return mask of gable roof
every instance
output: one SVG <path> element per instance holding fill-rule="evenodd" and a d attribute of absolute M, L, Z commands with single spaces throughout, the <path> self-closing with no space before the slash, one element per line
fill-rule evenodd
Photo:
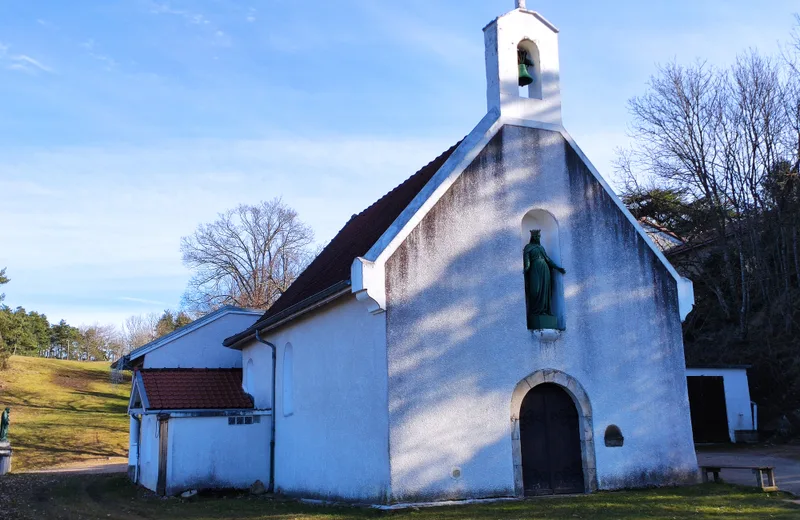
<path fill-rule="evenodd" d="M 353 259 L 364 255 L 373 246 L 456 149 L 461 141 L 454 145 L 359 214 L 354 215 L 291 285 L 287 290 L 259 320 L 246 330 L 226 339 L 223 344 L 229 346 L 253 334 L 257 330 L 288 314 L 294 309 L 299 308 L 337 293 L 337 288 L 343 289 L 349 287 Z"/>
<path fill-rule="evenodd" d="M 361 300 L 371 300 L 369 311 L 373 313 L 383 312 L 386 306 L 385 285 L 385 262 L 505 124 L 551 131 L 560 134 L 677 283 L 680 319 L 684 320 L 694 305 L 694 292 L 692 282 L 678 273 L 661 250 L 630 212 L 562 125 L 502 116 L 494 107 L 465 138 L 360 214 L 354 216 L 265 315 L 245 331 L 225 339 L 223 343 L 226 347 L 236 348 L 258 331 L 277 326 L 297 316 L 348 292 L 355 294 Z"/>
<path fill-rule="evenodd" d="M 118 359 L 111 364 L 111 369 L 124 370 L 129 370 L 138 364 L 134 362 L 148 353 L 200 328 L 228 314 L 242 314 L 258 316 L 261 312 L 232 306 L 225 306 L 195 320 L 190 323 L 133 350 L 129 353 Z"/>
<path fill-rule="evenodd" d="M 253 409 L 253 399 L 242 390 L 242 369 L 144 369 L 137 372 L 137 376 L 142 383 L 139 387 L 142 394 L 142 400 L 150 410 L 244 409 Z"/>

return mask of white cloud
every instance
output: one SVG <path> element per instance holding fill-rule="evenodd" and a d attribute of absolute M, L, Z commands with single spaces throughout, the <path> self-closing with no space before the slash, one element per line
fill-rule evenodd
<path fill-rule="evenodd" d="M 138 303 L 149 305 L 164 306 L 170 305 L 166 302 L 134 297 L 119 297 L 118 299 L 122 301 Z"/>
<path fill-rule="evenodd" d="M 182 9 L 177 9 L 172 7 L 167 3 L 160 4 L 158 3 L 153 3 L 150 12 L 154 14 L 167 14 L 177 16 L 182 18 L 190 24 L 199 25 L 209 25 L 210 21 L 202 14 Z"/>
<path fill-rule="evenodd" d="M 116 66 L 117 64 L 116 60 L 106 55 L 96 52 L 95 53 L 96 44 L 94 40 L 90 38 L 86 41 L 80 44 L 81 47 L 87 50 L 88 56 L 105 64 L 105 69 L 110 70 Z"/>
<path fill-rule="evenodd" d="M 54 73 L 53 69 L 43 64 L 37 60 L 29 56 L 23 54 L 11 56 L 10 60 L 15 63 L 10 64 L 7 68 L 14 70 L 23 70 L 27 72 L 32 72 L 41 71 L 49 73 Z"/>

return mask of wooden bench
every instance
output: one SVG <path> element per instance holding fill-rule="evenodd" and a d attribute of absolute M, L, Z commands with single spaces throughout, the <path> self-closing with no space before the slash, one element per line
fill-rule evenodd
<path fill-rule="evenodd" d="M 764 492 L 779 491 L 775 479 L 774 467 L 770 466 L 701 466 L 702 479 L 704 483 L 709 482 L 709 473 L 713 474 L 713 479 L 715 483 L 720 481 L 719 473 L 722 469 L 745 470 L 751 470 L 755 475 L 757 480 L 757 484 Z"/>

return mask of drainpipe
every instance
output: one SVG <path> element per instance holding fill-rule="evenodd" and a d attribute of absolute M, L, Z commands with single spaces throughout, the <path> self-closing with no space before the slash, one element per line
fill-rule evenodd
<path fill-rule="evenodd" d="M 275 345 L 261 338 L 258 328 L 255 332 L 255 337 L 257 341 L 270 347 L 272 352 L 272 393 L 271 402 L 272 400 L 270 455 L 270 471 L 268 491 L 274 493 L 275 489 L 275 442 L 276 420 L 276 351 L 277 349 Z"/>

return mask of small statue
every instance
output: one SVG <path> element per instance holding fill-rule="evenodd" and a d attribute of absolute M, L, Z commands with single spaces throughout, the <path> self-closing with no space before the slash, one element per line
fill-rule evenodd
<path fill-rule="evenodd" d="M 0 417 L 0 442 L 8 442 L 8 433 L 10 421 L 10 407 L 6 407 L 1 416 Z"/>
<path fill-rule="evenodd" d="M 534 330 L 545 329 L 557 329 L 557 319 L 552 313 L 551 303 L 552 299 L 552 277 L 551 268 L 563 274 L 567 273 L 563 268 L 557 265 L 548 257 L 544 248 L 540 243 L 541 235 L 541 230 L 530 230 L 531 236 L 530 243 L 525 246 L 523 253 L 525 287 L 528 329 Z"/>

